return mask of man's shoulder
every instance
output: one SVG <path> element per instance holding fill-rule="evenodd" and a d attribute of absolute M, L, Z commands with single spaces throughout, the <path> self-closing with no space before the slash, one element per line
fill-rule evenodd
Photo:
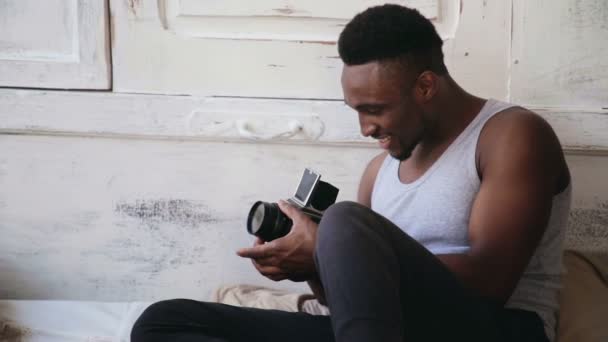
<path fill-rule="evenodd" d="M 385 151 L 375 156 L 370 162 L 369 162 L 362 175 L 359 187 L 358 194 L 358 202 L 371 208 L 371 195 L 373 191 L 373 187 L 378 173 L 388 153 Z"/>
<path fill-rule="evenodd" d="M 511 150 L 515 147 L 522 148 L 526 147 L 557 148 L 561 150 L 559 141 L 553 129 L 545 119 L 536 113 L 528 109 L 518 106 L 514 106 L 497 113 L 487 121 L 482 130 L 478 144 L 480 154 L 486 151 L 491 152 L 496 150 L 503 151 L 506 149 Z"/>
<path fill-rule="evenodd" d="M 520 106 L 514 106 L 505 109 L 497 113 L 490 118 L 484 126 L 484 130 L 494 129 L 498 129 L 501 131 L 505 131 L 509 129 L 515 129 L 518 131 L 526 132 L 530 130 L 547 130 L 552 131 L 551 127 L 544 118 L 531 110 Z M 513 133 L 515 132 L 507 131 Z"/>
<path fill-rule="evenodd" d="M 364 171 L 363 176 L 367 181 L 373 184 L 380 169 L 384 161 L 388 155 L 388 151 L 383 151 L 371 159 Z"/>
<path fill-rule="evenodd" d="M 544 118 L 530 110 L 522 107 L 512 107 L 496 114 L 487 121 L 479 137 L 477 151 L 478 170 L 483 178 L 484 170 L 491 166 L 495 169 L 497 168 L 522 173 L 532 172 L 531 168 L 541 168 L 549 174 L 555 174 L 559 180 L 564 178 L 568 173 L 559 139 L 550 125 Z"/>
<path fill-rule="evenodd" d="M 388 154 L 388 152 L 387 151 L 383 151 L 372 158 L 368 164 L 368 167 L 379 168 L 382 164 L 383 162 L 386 158 Z"/>

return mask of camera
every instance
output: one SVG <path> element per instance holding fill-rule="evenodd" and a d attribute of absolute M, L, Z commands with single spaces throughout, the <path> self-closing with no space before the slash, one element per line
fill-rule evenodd
<path fill-rule="evenodd" d="M 311 218 L 314 222 L 319 223 L 323 213 L 328 207 L 334 203 L 338 195 L 339 189 L 328 183 L 320 180 L 321 175 L 307 167 L 304 171 L 294 195 L 286 201 L 297 207 L 305 214 Z M 286 235 L 290 232 L 293 222 L 280 209 L 276 203 L 257 201 L 250 209 L 247 219 L 247 231 L 251 234 L 257 236 L 263 240 L 268 242 Z"/>

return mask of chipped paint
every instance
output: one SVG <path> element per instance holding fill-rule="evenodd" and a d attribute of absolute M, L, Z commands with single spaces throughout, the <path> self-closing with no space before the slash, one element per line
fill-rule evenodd
<path fill-rule="evenodd" d="M 285 7 L 279 8 L 275 8 L 271 10 L 282 15 L 292 15 L 297 14 L 301 16 L 312 16 L 311 12 L 307 10 L 296 9 L 292 6 L 288 5 L 283 6 Z"/>
<path fill-rule="evenodd" d="M 130 14 L 131 13 L 135 16 L 139 15 L 137 14 L 138 10 L 141 8 L 142 0 L 128 0 L 127 3 Z"/>
<path fill-rule="evenodd" d="M 272 9 L 273 11 L 286 15 L 290 15 L 296 12 L 295 10 L 288 6 L 283 7 L 285 8 L 278 8 Z"/>
<path fill-rule="evenodd" d="M 141 199 L 131 203 L 117 203 L 114 210 L 119 214 L 137 218 L 151 227 L 158 227 L 162 223 L 172 223 L 189 228 L 196 228 L 209 223 L 217 223 L 219 220 L 209 213 L 209 209 L 206 206 L 199 202 L 180 199 Z"/>
<path fill-rule="evenodd" d="M 2 323 L 0 330 L 0 341 L 13 341 L 17 342 L 21 341 L 25 338 L 31 337 L 32 333 L 31 329 L 21 327 L 17 327 L 6 323 Z"/>

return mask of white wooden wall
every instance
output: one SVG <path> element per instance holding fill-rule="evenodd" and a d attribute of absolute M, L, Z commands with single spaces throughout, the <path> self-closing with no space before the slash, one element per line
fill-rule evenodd
<path fill-rule="evenodd" d="M 335 46 L 336 36 L 352 14 L 377 1 L 339 1 L 267 0 L 263 1 L 143 0 L 81 0 L 48 2 L 49 12 L 33 0 L 0 0 L 0 87 L 0 148 L 0 298 L 143 300 L 176 297 L 206 298 L 211 290 L 224 283 L 257 283 L 276 285 L 262 279 L 248 262 L 235 256 L 235 250 L 252 242 L 243 225 L 249 206 L 258 199 L 272 201 L 290 196 L 303 168 L 311 165 L 341 189 L 339 200 L 353 199 L 362 169 L 377 150 L 371 142 L 360 137 L 356 114 L 342 104 L 339 82 L 340 65 Z M 465 88 L 483 96 L 511 100 L 536 110 L 553 125 L 567 151 L 574 177 L 575 203 L 569 234 L 569 245 L 581 249 L 608 249 L 608 77 L 606 70 L 608 43 L 608 3 L 602 0 L 484 1 L 424 0 L 398 1 L 417 7 L 434 22 L 445 41 L 445 54 L 449 70 Z M 301 284 L 282 283 L 277 286 L 302 290 Z"/>

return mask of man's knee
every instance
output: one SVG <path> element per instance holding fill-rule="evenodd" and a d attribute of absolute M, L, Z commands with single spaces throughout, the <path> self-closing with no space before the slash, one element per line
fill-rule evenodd
<path fill-rule="evenodd" d="M 334 204 L 329 207 L 324 213 L 323 218 L 331 217 L 335 217 L 340 218 L 350 216 L 359 212 L 364 211 L 370 210 L 369 208 L 358 203 L 353 201 L 342 201 Z"/>
<path fill-rule="evenodd" d="M 360 222 L 362 217 L 364 217 L 370 213 L 372 213 L 371 209 L 353 201 L 344 201 L 333 204 L 324 213 L 320 225 L 320 229 L 327 231 L 334 231 L 332 230 L 344 231 L 339 229 L 340 227 L 352 225 L 352 222 Z"/>
<path fill-rule="evenodd" d="M 131 333 L 131 342 L 156 341 L 165 338 L 163 334 L 168 333 L 172 329 L 184 324 L 190 307 L 196 303 L 195 301 L 186 299 L 174 299 L 170 300 L 166 300 L 154 303 L 144 310 L 133 326 Z M 202 303 L 198 303 L 197 313 L 198 319 L 205 319 L 199 316 L 205 312 L 202 309 Z"/>
<path fill-rule="evenodd" d="M 357 229 L 367 229 L 365 220 L 363 218 L 371 212 L 370 209 L 358 203 L 350 201 L 339 202 L 329 207 L 324 213 L 317 232 L 317 242 L 316 247 L 317 253 L 327 250 L 331 250 L 335 251 L 335 249 L 345 245 L 349 237 L 353 238 L 353 231 Z"/>
<path fill-rule="evenodd" d="M 176 305 L 177 307 L 182 300 L 165 300 L 167 301 L 162 301 L 152 304 L 146 308 L 135 322 L 131 332 L 131 341 L 135 342 L 142 341 L 149 341 L 149 333 L 154 331 L 155 327 L 161 325 L 170 315 L 170 313 Z"/>

